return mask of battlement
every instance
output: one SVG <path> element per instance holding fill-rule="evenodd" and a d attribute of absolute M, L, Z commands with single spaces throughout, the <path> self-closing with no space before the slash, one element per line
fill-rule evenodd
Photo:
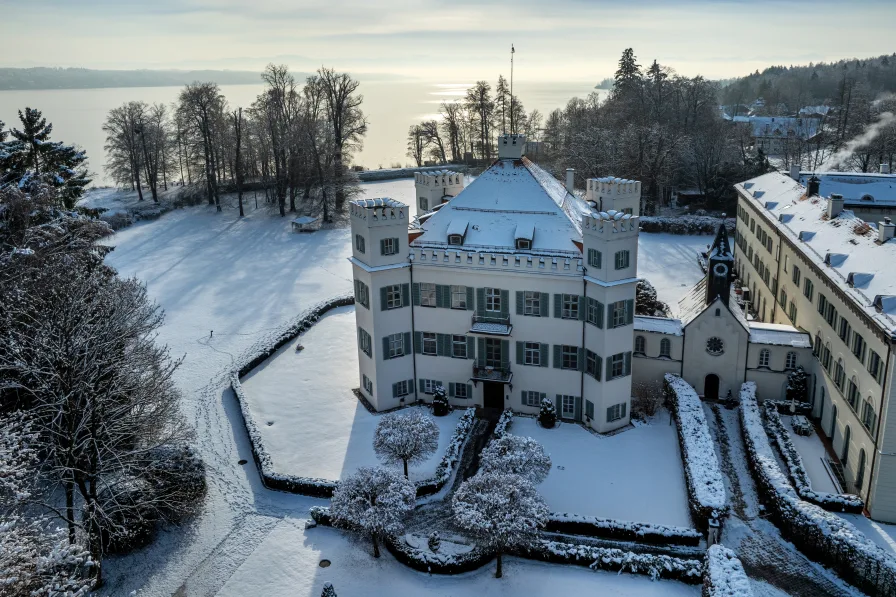
<path fill-rule="evenodd" d="M 516 271 L 520 270 L 572 274 L 583 274 L 583 262 L 582 258 L 540 256 L 534 255 L 465 251 L 460 250 L 416 248 L 412 247 L 410 251 L 410 260 L 417 264 L 423 264 L 455 266 L 469 268 L 480 268 L 490 270 Z"/>
<path fill-rule="evenodd" d="M 408 222 L 408 208 L 405 204 L 390 198 L 379 198 L 375 199 L 350 201 L 350 212 L 353 220 L 362 221 L 367 227 L 384 226 L 400 224 L 407 228 Z"/>
<path fill-rule="evenodd" d="M 415 185 L 435 187 L 463 186 L 463 174 L 449 170 L 443 170 L 431 172 L 416 172 L 414 175 Z"/>
<path fill-rule="evenodd" d="M 613 210 L 602 212 L 592 212 L 588 215 L 583 216 L 582 221 L 582 225 L 583 235 L 601 236 L 608 235 L 619 235 L 613 237 L 614 239 L 626 236 L 637 236 L 639 229 L 639 216 L 634 216 Z"/>
<path fill-rule="evenodd" d="M 522 134 L 503 134 L 498 136 L 497 142 L 498 146 L 498 155 L 499 159 L 520 159 L 525 152 L 526 142 L 526 136 Z"/>
<path fill-rule="evenodd" d="M 610 196 L 623 195 L 633 195 L 640 196 L 641 184 L 639 181 L 618 178 L 612 177 L 594 178 L 586 179 L 586 199 L 591 199 L 596 200 L 598 195 Z"/>

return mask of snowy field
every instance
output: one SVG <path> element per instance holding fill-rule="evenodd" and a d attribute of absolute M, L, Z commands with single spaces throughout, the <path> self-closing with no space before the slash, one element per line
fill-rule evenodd
<path fill-rule="evenodd" d="M 516 417 L 509 430 L 516 435 L 532 437 L 542 444 L 552 460 L 553 467 L 548 477 L 538 488 L 551 510 L 560 513 L 571 513 L 626 521 L 691 527 L 684 475 L 675 426 L 668 424 L 668 414 L 663 412 L 654 418 L 652 424 L 639 426 L 611 436 L 598 436 L 576 424 L 562 423 L 552 429 L 543 429 L 534 418 Z"/>
<path fill-rule="evenodd" d="M 673 318 L 678 316 L 678 301 L 705 275 L 697 262 L 697 252 L 704 250 L 713 240 L 714 236 L 702 235 L 677 235 L 665 233 L 647 233 L 641 232 L 639 236 L 638 259 L 638 277 L 648 279 L 657 291 L 658 298 L 668 304 Z"/>
<path fill-rule="evenodd" d="M 429 575 L 417 572 L 398 564 L 385 549 L 379 560 L 373 558 L 369 541 L 345 534 L 341 531 L 320 527 L 304 531 L 301 521 L 284 520 L 234 574 L 219 593 L 217 597 L 243 597 L 250 595 L 269 597 L 318 597 L 325 583 L 330 581 L 339 597 L 386 595 L 390 597 L 444 597 L 460 595 L 474 595 L 484 597 L 514 596 L 599 595 L 603 597 L 658 597 L 699 596 L 701 587 L 670 581 L 653 581 L 644 576 L 592 571 L 581 567 L 545 564 L 514 558 L 505 558 L 503 579 L 494 579 L 494 563 L 469 573 L 456 576 Z M 330 559 L 331 565 L 325 568 L 318 566 L 322 559 Z"/>
<path fill-rule="evenodd" d="M 362 466 L 381 465 L 372 448 L 375 429 L 382 415 L 371 415 L 350 390 L 358 385 L 354 306 L 333 309 L 307 332 L 280 349 L 274 355 L 243 378 L 242 385 L 253 415 L 259 426 L 264 444 L 272 458 L 274 471 L 282 474 L 338 480 L 344 478 Z M 433 476 L 463 411 L 457 410 L 444 417 L 433 417 L 440 430 L 438 451 L 430 459 L 409 469 L 411 481 L 419 481 Z M 297 353 L 295 349 L 300 342 L 305 349 Z M 429 414 L 429 408 L 419 407 Z"/>

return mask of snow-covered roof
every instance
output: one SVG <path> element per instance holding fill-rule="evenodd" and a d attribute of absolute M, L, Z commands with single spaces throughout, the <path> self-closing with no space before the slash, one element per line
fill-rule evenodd
<path fill-rule="evenodd" d="M 448 226 L 447 231 L 447 235 L 459 235 L 463 236 L 466 232 L 468 227 L 468 220 L 464 218 L 456 218 L 451 221 Z"/>
<path fill-rule="evenodd" d="M 351 203 L 357 206 L 366 208 L 387 207 L 404 208 L 406 205 L 394 199 L 387 197 L 382 198 L 364 199 L 353 200 Z"/>
<path fill-rule="evenodd" d="M 470 332 L 472 333 L 496 335 L 510 335 L 512 329 L 511 325 L 507 324 L 492 322 L 476 321 L 471 327 Z"/>
<path fill-rule="evenodd" d="M 682 324 L 685 327 L 709 307 L 724 307 L 724 303 L 717 296 L 708 306 L 706 303 L 706 288 L 707 280 L 704 276 L 679 302 L 679 312 Z M 745 315 L 736 300 L 734 290 L 732 287 L 727 308 L 734 316 L 737 321 L 748 331 L 748 323 Z"/>
<path fill-rule="evenodd" d="M 683 327 L 680 319 L 669 318 L 649 316 L 634 316 L 634 330 L 639 331 L 652 332 L 678 336 L 683 335 Z"/>
<path fill-rule="evenodd" d="M 826 201 L 820 197 L 806 198 L 804 187 L 789 177 L 774 171 L 734 186 L 740 195 L 752 203 L 755 209 L 768 215 L 770 225 L 774 226 L 810 261 L 862 311 L 874 321 L 889 335 L 896 335 L 896 315 L 884 308 L 880 311 L 874 306 L 876 297 L 883 308 L 886 298 L 896 296 L 896 241 L 877 244 L 877 233 L 850 211 L 845 209 L 835 218 L 827 219 Z M 862 286 L 850 286 L 847 281 L 850 273 L 867 274 L 861 277 Z M 781 221 L 783 215 L 792 216 Z"/>
<path fill-rule="evenodd" d="M 833 193 L 843 195 L 845 206 L 876 205 L 883 205 L 896 207 L 896 174 L 867 173 L 827 172 L 814 172 L 808 171 L 800 173 L 800 182 L 804 187 L 810 177 L 815 176 L 820 180 L 819 194 L 827 198 Z"/>
<path fill-rule="evenodd" d="M 534 235 L 534 224 L 530 222 L 530 223 L 521 224 L 516 226 L 514 233 L 514 240 L 532 240 Z"/>
<path fill-rule="evenodd" d="M 791 346 L 797 348 L 811 348 L 812 344 L 809 334 L 801 332 L 793 326 L 782 324 L 777 324 L 754 322 L 749 322 L 749 330 L 750 334 L 749 339 L 750 343 L 760 344 L 786 346 Z"/>
<path fill-rule="evenodd" d="M 446 248 L 449 229 L 454 221 L 463 220 L 469 222 L 463 247 L 478 250 L 498 250 L 515 251 L 516 230 L 533 230 L 531 252 L 536 253 L 577 256 L 581 254 L 574 242 L 581 242 L 581 217 L 591 211 L 586 203 L 570 194 L 563 184 L 528 159 L 524 157 L 520 159 L 506 159 L 498 160 L 441 209 L 421 225 L 425 232 L 412 242 L 414 247 Z"/>
<path fill-rule="evenodd" d="M 818 131 L 819 120 L 814 118 L 766 116 L 735 116 L 730 119 L 736 123 L 743 123 L 751 125 L 753 137 L 778 137 L 785 138 L 789 136 L 799 136 L 805 139 L 812 138 Z"/>
<path fill-rule="evenodd" d="M 296 224 L 303 225 L 311 224 L 318 221 L 320 219 L 319 217 L 305 216 L 298 216 L 291 221 Z"/>

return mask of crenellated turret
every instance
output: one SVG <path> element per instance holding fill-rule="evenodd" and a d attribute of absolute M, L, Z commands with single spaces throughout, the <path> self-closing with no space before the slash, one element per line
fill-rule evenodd
<path fill-rule="evenodd" d="M 405 204 L 390 198 L 373 199 L 352 201 L 350 206 L 353 241 L 353 257 L 371 267 L 376 267 L 408 262 L 408 208 Z"/>
<path fill-rule="evenodd" d="M 464 178 L 463 174 L 449 170 L 442 170 L 429 172 L 415 172 L 415 188 L 419 213 L 423 213 L 432 210 L 437 206 L 448 201 L 459 194 L 464 188 Z"/>
<path fill-rule="evenodd" d="M 639 225 L 639 217 L 616 211 L 592 212 L 582 218 L 583 251 L 588 275 L 603 282 L 611 282 L 636 277 Z"/>
<path fill-rule="evenodd" d="M 640 214 L 641 183 L 637 181 L 612 177 L 592 178 L 586 180 L 586 200 L 594 202 L 596 209 L 606 212 L 613 210 L 637 216 Z"/>

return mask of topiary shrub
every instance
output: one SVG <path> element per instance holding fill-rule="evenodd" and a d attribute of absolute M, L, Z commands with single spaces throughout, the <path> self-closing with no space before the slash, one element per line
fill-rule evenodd
<path fill-rule="evenodd" d="M 433 531 L 428 538 L 428 546 L 431 552 L 438 552 L 441 543 L 440 536 L 438 531 Z"/>
<path fill-rule="evenodd" d="M 444 416 L 448 414 L 450 410 L 450 408 L 444 386 L 440 385 L 435 388 L 435 390 L 432 405 L 432 414 L 435 416 Z"/>
<path fill-rule="evenodd" d="M 542 399 L 541 406 L 538 418 L 539 423 L 545 428 L 551 429 L 555 426 L 557 419 L 556 410 L 553 402 L 547 399 Z"/>

